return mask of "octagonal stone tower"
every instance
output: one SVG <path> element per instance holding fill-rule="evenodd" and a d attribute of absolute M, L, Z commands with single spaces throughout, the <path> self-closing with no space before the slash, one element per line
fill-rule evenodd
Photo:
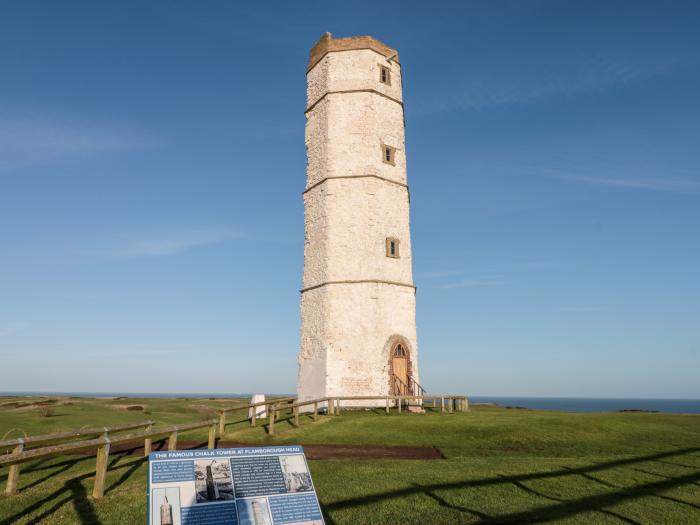
<path fill-rule="evenodd" d="M 311 49 L 307 77 L 306 143 L 307 157 L 307 183 L 304 193 L 305 219 L 304 273 L 301 294 L 301 348 L 299 356 L 298 399 L 305 400 L 333 396 L 365 396 L 418 393 L 418 380 L 415 305 L 409 220 L 409 191 L 407 186 L 401 68 L 397 51 L 369 36 L 334 38 L 327 32 Z M 356 402 L 363 406 L 383 403 Z"/>

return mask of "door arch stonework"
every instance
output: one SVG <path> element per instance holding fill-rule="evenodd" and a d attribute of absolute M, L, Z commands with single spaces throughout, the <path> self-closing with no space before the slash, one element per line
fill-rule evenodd
<path fill-rule="evenodd" d="M 396 372 L 394 368 L 394 357 L 405 358 L 406 374 L 405 382 L 408 386 L 413 375 L 412 350 L 411 346 L 407 339 L 401 335 L 395 334 L 389 338 L 385 346 L 385 355 L 387 356 L 388 368 L 388 373 L 387 382 L 390 395 L 395 393 L 393 392 L 394 386 L 393 377 Z M 395 355 L 398 353 L 403 355 Z"/>

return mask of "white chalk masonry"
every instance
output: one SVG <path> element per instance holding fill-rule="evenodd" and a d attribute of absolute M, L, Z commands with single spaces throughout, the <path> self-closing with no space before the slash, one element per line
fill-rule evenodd
<path fill-rule="evenodd" d="M 385 395 L 397 393 L 392 376 L 397 372 L 406 384 L 418 380 L 415 308 L 409 216 L 409 191 L 407 186 L 401 68 L 396 51 L 370 37 L 333 39 L 328 32 L 312 49 L 307 78 L 306 146 L 307 152 L 307 184 L 304 194 L 305 220 L 304 272 L 301 299 L 301 349 L 299 355 L 298 397 L 301 401 L 329 396 Z M 399 343 L 406 354 L 406 372 L 393 359 Z M 398 257 L 388 257 L 387 239 L 397 239 Z M 387 146 L 393 151 L 390 161 L 386 160 Z"/>

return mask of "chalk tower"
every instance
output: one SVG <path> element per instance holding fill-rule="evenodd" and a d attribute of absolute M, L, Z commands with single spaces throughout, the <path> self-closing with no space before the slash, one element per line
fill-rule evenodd
<path fill-rule="evenodd" d="M 304 194 L 305 220 L 304 270 L 301 294 L 301 346 L 299 357 L 298 398 L 304 400 L 332 396 L 366 396 L 419 393 L 415 315 L 415 289 L 412 276 L 412 258 L 409 222 L 409 190 L 407 184 L 401 68 L 397 51 L 369 36 L 334 38 L 328 32 L 311 48 L 307 76 L 307 101 L 305 139 L 307 155 L 307 180 Z M 344 405 L 380 405 L 383 401 L 371 402 L 343 402 Z"/>

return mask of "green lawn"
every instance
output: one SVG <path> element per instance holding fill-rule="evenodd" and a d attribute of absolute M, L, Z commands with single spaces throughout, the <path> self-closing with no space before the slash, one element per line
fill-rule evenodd
<path fill-rule="evenodd" d="M 386 414 L 378 412 L 344 412 L 339 416 L 322 416 L 316 423 L 303 416 L 300 429 L 283 420 L 276 425 L 276 437 L 268 438 L 263 427 L 252 428 L 230 416 L 225 440 L 255 443 L 410 445 L 436 446 L 445 455 L 445 460 L 319 460 L 309 462 L 327 524 L 480 523 L 700 523 L 700 416 L 628 413 L 622 414 L 578 414 L 477 407 L 468 413 Z M 61 457 L 23 465 L 19 496 L 0 498 L 0 525 L 36 523 L 57 524 L 79 523 L 128 524 L 146 523 L 146 462 L 142 457 L 111 457 L 106 496 L 100 501 L 90 499 L 95 462 L 93 457 Z M 29 433 L 80 427 L 88 423 L 103 425 L 153 418 L 160 422 L 183 422 L 211 416 L 212 407 L 232 405 L 232 401 L 188 399 L 160 400 L 71 400 L 74 404 L 55 407 L 55 416 L 44 418 L 35 410 L 0 408 L 0 436 L 13 427 L 22 427 Z M 128 412 L 114 405 L 144 404 L 149 414 Z M 182 440 L 205 438 L 204 431 L 182 435 Z M 3 487 L 7 471 L 0 470 Z"/>

